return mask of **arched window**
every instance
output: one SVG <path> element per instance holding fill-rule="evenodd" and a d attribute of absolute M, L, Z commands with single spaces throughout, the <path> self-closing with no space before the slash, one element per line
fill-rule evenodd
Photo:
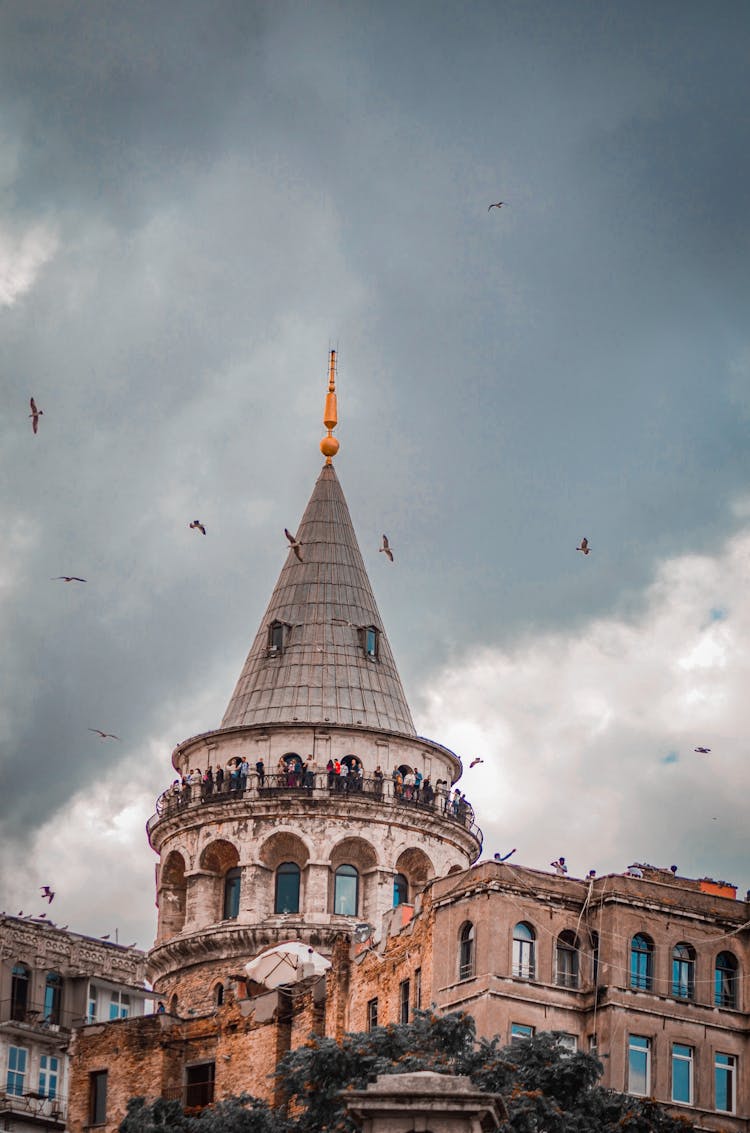
<path fill-rule="evenodd" d="M 684 999 L 693 999 L 695 995 L 695 950 L 687 943 L 678 943 L 674 948 L 672 954 L 672 987 L 671 992 L 673 996 Z"/>
<path fill-rule="evenodd" d="M 401 873 L 397 873 L 394 877 L 393 906 L 395 907 L 403 903 L 406 903 L 408 899 L 408 882 L 406 877 Z"/>
<path fill-rule="evenodd" d="M 561 987 L 572 988 L 577 988 L 579 984 L 579 942 L 574 932 L 566 929 L 558 937 L 556 943 L 555 963 L 556 969 L 556 984 Z"/>
<path fill-rule="evenodd" d="M 530 979 L 535 979 L 535 933 L 532 927 L 525 922 L 520 922 L 514 927 L 513 938 L 513 975 L 521 978 Z"/>
<path fill-rule="evenodd" d="M 47 972 L 45 987 L 43 1020 L 47 1023 L 60 1025 L 62 991 L 62 978 L 57 972 Z"/>
<path fill-rule="evenodd" d="M 459 938 L 459 980 L 465 980 L 471 978 L 475 975 L 475 938 L 474 927 L 471 922 L 466 922 L 462 927 Z"/>
<path fill-rule="evenodd" d="M 724 951 L 717 956 L 715 964 L 714 997 L 714 1002 L 716 1006 L 728 1008 L 738 1008 L 738 1003 L 737 991 L 738 987 L 738 963 L 736 958 L 732 953 Z"/>
<path fill-rule="evenodd" d="M 653 990 L 653 956 L 654 952 L 653 943 L 645 934 L 636 934 L 631 940 L 630 967 L 630 983 L 632 988 L 640 990 Z"/>
<path fill-rule="evenodd" d="M 14 967 L 12 973 L 11 996 L 11 1016 L 14 1021 L 25 1021 L 28 1004 L 30 969 L 23 963 L 17 963 Z"/>
<path fill-rule="evenodd" d="M 172 995 L 170 1002 L 170 1014 L 176 1016 L 178 1015 L 178 1011 L 179 1003 L 177 994 L 176 993 Z"/>
<path fill-rule="evenodd" d="M 225 875 L 224 884 L 223 919 L 236 919 L 239 913 L 241 881 L 241 870 L 238 866 L 227 870 Z"/>
<path fill-rule="evenodd" d="M 214 997 L 214 1003 L 216 1007 L 221 1007 L 224 1003 L 225 990 L 222 983 L 217 983 L 214 988 L 213 999 Z"/>
<path fill-rule="evenodd" d="M 300 868 L 295 862 L 285 862 L 280 865 L 276 871 L 274 912 L 283 914 L 298 913 L 300 900 Z"/>
<path fill-rule="evenodd" d="M 358 904 L 358 872 L 354 866 L 346 864 L 340 866 L 336 869 L 334 883 L 334 914 L 349 916 L 356 916 Z"/>

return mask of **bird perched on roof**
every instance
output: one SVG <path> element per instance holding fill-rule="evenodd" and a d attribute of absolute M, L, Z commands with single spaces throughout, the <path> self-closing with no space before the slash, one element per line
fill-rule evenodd
<path fill-rule="evenodd" d="M 589 543 L 588 545 L 588 540 L 585 536 L 581 541 L 580 545 L 575 550 L 581 551 L 584 555 L 588 555 L 590 552 Z"/>
<path fill-rule="evenodd" d="M 55 895 L 55 894 L 48 885 L 45 885 L 40 888 L 44 898 L 48 900 L 49 903 L 51 903 Z"/>
<path fill-rule="evenodd" d="M 500 208 L 507 204 L 507 202 L 502 201 L 495 203 L 491 204 L 488 208 L 488 212 L 493 208 Z"/>
<path fill-rule="evenodd" d="M 206 529 L 204 525 L 200 520 L 197 519 L 189 523 L 189 528 L 199 530 L 205 537 L 206 533 Z"/>
<path fill-rule="evenodd" d="M 302 557 L 301 550 L 302 543 L 294 536 L 291 533 L 286 527 L 284 532 L 297 558 L 300 562 L 304 561 Z"/>
<path fill-rule="evenodd" d="M 87 729 L 95 733 L 105 740 L 111 738 L 117 740 L 121 739 L 114 734 L 108 733 L 97 728 L 92 728 L 90 727 Z"/>
<path fill-rule="evenodd" d="M 480 757 L 476 757 L 470 762 L 469 767 L 470 769 L 474 767 L 479 764 L 481 764 L 485 761 Z"/>
<path fill-rule="evenodd" d="M 42 414 L 43 416 L 43 411 L 37 408 L 34 397 L 30 397 L 30 404 L 31 412 L 29 416 L 32 420 L 32 428 L 35 435 L 38 431 L 39 419 Z"/>
<path fill-rule="evenodd" d="M 695 753 L 707 754 L 711 752 L 711 749 L 705 747 L 699 746 L 694 749 Z"/>
<path fill-rule="evenodd" d="M 77 576 L 57 576 L 50 580 L 61 580 L 67 583 L 75 581 L 85 583 L 86 581 L 85 579 Z"/>
<path fill-rule="evenodd" d="M 394 556 L 389 543 L 387 536 L 383 533 L 382 540 L 382 544 L 378 551 L 385 553 L 390 561 L 393 562 L 394 560 Z"/>
<path fill-rule="evenodd" d="M 516 848 L 512 848 L 506 855 L 502 856 L 497 851 L 494 855 L 494 860 L 499 862 L 503 862 L 507 860 L 516 852 Z"/>
<path fill-rule="evenodd" d="M 105 934 L 100 937 L 101 940 L 109 940 L 111 934 Z"/>

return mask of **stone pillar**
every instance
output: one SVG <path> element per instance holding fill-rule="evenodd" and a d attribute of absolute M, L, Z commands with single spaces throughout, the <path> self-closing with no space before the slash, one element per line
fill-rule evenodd
<path fill-rule="evenodd" d="M 358 1123 L 363 1133 L 492 1133 L 508 1115 L 501 1095 L 484 1093 L 476 1089 L 468 1077 L 438 1074 L 429 1070 L 399 1075 L 381 1075 L 364 1090 L 345 1092 L 347 1111 Z"/>

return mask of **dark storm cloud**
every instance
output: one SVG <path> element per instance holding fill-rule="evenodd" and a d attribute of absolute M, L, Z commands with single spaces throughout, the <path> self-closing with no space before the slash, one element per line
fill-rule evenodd
<path fill-rule="evenodd" d="M 710 547 L 738 521 L 730 505 L 747 490 L 747 208 L 750 144 L 743 46 L 750 26 L 746 5 L 661 4 L 252 4 L 15 3 L 0 13 L 1 269 L 33 225 L 58 242 L 35 266 L 0 313 L 3 405 L 0 492 L 7 536 L 0 565 L 3 682 L 0 694 L 6 821 L 12 837 L 29 836 L 94 778 L 137 782 L 153 795 L 170 780 L 167 749 L 156 772 L 143 753 L 150 743 L 217 725 L 282 563 L 284 526 L 295 527 L 317 473 L 327 345 L 340 342 L 340 444 L 337 466 L 409 697 L 468 644 L 507 648 L 526 634 L 574 631 L 605 612 L 635 610 L 662 557 Z M 376 549 L 384 529 L 397 547 L 397 570 L 385 572 Z M 25 415 L 32 392 L 46 413 L 34 439 Z M 49 579 L 66 572 L 89 579 L 79 591 Z M 118 733 L 121 744 L 98 742 L 89 725 Z M 593 543 L 590 561 L 574 552 L 584 533 Z M 206 539 L 186 527 L 197 516 L 208 525 Z"/>

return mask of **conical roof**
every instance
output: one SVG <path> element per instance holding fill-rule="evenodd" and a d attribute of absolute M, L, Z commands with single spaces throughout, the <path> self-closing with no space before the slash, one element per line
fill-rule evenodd
<path fill-rule="evenodd" d="M 345 499 L 332 464 L 325 464 L 322 469 L 297 532 L 303 562 L 290 550 L 222 721 L 222 727 L 296 723 L 357 725 L 415 736 L 415 728 L 358 545 Z M 368 653 L 368 628 L 375 629 L 376 657 Z M 281 638 L 280 648 L 273 649 L 273 625 L 277 624 L 276 639 Z"/>

